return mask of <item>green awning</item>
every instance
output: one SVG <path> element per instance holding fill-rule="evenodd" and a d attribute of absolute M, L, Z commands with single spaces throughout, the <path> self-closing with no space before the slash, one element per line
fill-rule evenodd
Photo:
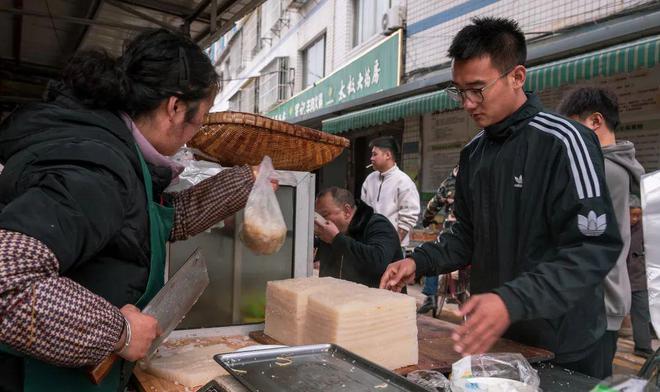
<path fill-rule="evenodd" d="M 457 103 L 449 99 L 445 91 L 441 90 L 436 92 L 427 93 L 403 99 L 375 107 L 352 112 L 347 114 L 323 121 L 322 126 L 323 131 L 331 133 L 337 133 L 359 128 L 386 123 L 403 118 L 422 114 L 439 110 L 445 110 L 460 107 Z"/>
<path fill-rule="evenodd" d="M 609 76 L 621 73 L 628 73 L 642 67 L 650 68 L 660 63 L 660 36 L 655 36 L 554 62 L 530 68 L 527 73 L 526 90 L 539 91 L 594 78 L 600 76 Z M 449 110 L 458 108 L 457 104 L 449 99 L 443 90 L 435 92 L 427 93 L 378 106 L 357 111 L 323 121 L 322 126 L 323 130 L 330 133 L 338 133 L 360 128 L 386 123 L 403 118 L 432 112 Z"/>
<path fill-rule="evenodd" d="M 642 67 L 652 68 L 660 62 L 660 36 L 640 40 L 604 49 L 594 52 L 534 67 L 529 70 L 525 86 L 525 90 L 540 91 L 550 88 L 557 88 L 566 84 L 573 84 L 580 80 L 588 80 L 601 76 L 610 76 L 622 73 L 628 73 Z"/>

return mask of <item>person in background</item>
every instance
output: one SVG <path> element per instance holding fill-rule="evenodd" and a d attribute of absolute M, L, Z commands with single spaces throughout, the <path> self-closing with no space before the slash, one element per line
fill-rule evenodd
<path fill-rule="evenodd" d="M 427 227 L 434 223 L 435 216 L 441 213 L 445 216 L 445 220 L 443 222 L 443 230 L 448 229 L 455 220 L 452 209 L 454 199 L 456 177 L 458 173 L 458 166 L 455 166 L 448 175 L 442 182 L 436 191 L 435 195 L 430 199 L 422 216 L 423 216 L 422 223 L 423 227 Z"/>
<path fill-rule="evenodd" d="M 452 60 L 452 83 L 446 90 L 449 97 L 459 102 L 481 130 L 461 151 L 454 203 L 455 224 L 435 242 L 425 243 L 416 248 L 409 258 L 390 264 L 382 278 L 380 287 L 397 291 L 417 277 L 443 274 L 471 265 L 470 298 L 457 313 L 467 320 L 453 331 L 454 350 L 463 355 L 485 353 L 502 336 L 522 343 L 553 351 L 555 364 L 597 378 L 604 378 L 608 369 L 604 361 L 606 319 L 602 282 L 620 255 L 622 245 L 605 179 L 602 154 L 595 134 L 579 123 L 545 111 L 536 95 L 524 92 L 526 52 L 525 35 L 515 21 L 503 18 L 473 18 L 471 24 L 462 28 L 454 38 L 449 49 L 449 56 Z"/>
<path fill-rule="evenodd" d="M 617 348 L 618 332 L 625 317 L 629 313 L 631 302 L 631 290 L 626 261 L 629 252 L 631 233 L 629 201 L 630 194 L 640 194 L 640 178 L 645 170 L 635 158 L 635 149 L 633 143 L 616 139 L 615 132 L 620 123 L 619 116 L 618 99 L 612 91 L 597 87 L 581 87 L 567 93 L 558 107 L 559 113 L 579 122 L 594 132 L 598 139 L 604 157 L 606 184 L 610 194 L 620 234 L 623 241 L 623 247 L 615 265 L 606 277 L 604 283 L 607 326 L 605 337 L 607 341 L 606 362 L 610 364 L 609 375 Z"/>
<path fill-rule="evenodd" d="M 633 330 L 634 348 L 634 354 L 646 358 L 654 354 L 651 343 L 651 334 L 646 271 L 644 248 L 642 215 L 641 202 L 638 196 L 631 194 L 629 203 L 630 207 L 631 242 L 627 260 L 627 265 L 630 281 L 632 293 L 632 300 L 630 312 Z"/>
<path fill-rule="evenodd" d="M 423 215 L 422 225 L 426 227 L 430 226 L 434 221 L 436 215 L 442 212 L 444 216 L 443 226 L 441 231 L 448 230 L 456 219 L 453 213 L 453 207 L 456 177 L 458 173 L 458 166 L 455 166 L 446 178 L 440 185 L 435 194 L 428 203 Z M 438 305 L 438 276 L 430 276 L 425 278 L 424 285 L 422 292 L 426 297 L 424 301 L 416 313 L 422 314 L 431 311 L 434 318 L 436 316 Z"/>
<path fill-rule="evenodd" d="M 405 247 L 409 244 L 411 232 L 419 217 L 420 211 L 420 198 L 415 184 L 409 176 L 397 167 L 396 158 L 399 152 L 398 146 L 393 137 L 381 137 L 371 141 L 369 146 L 371 150 L 371 163 L 375 171 L 368 176 L 363 184 L 361 192 L 361 200 L 373 208 L 375 212 L 386 216 L 397 230 L 401 246 Z"/>
<path fill-rule="evenodd" d="M 316 259 L 320 261 L 319 277 L 328 276 L 360 283 L 370 287 L 378 287 L 381 276 L 388 264 L 403 257 L 397 232 L 388 219 L 381 214 L 375 213 L 373 209 L 362 201 L 356 201 L 350 191 L 341 188 L 331 187 L 319 193 L 315 205 L 315 210 L 323 219 L 315 219 L 315 234 L 320 239 Z"/>

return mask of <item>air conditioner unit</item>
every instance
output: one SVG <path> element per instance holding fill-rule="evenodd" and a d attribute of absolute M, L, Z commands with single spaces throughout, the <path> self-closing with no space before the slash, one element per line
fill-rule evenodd
<path fill-rule="evenodd" d="M 382 17 L 382 33 L 387 34 L 391 33 L 403 27 L 405 8 L 401 6 L 393 6 L 384 13 Z"/>

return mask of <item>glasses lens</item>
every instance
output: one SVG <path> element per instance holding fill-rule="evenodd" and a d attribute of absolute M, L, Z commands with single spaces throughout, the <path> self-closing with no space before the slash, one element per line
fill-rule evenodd
<path fill-rule="evenodd" d="M 461 97 L 460 93 L 457 88 L 453 87 L 450 87 L 445 90 L 447 94 L 450 99 L 456 102 L 461 102 Z"/>
<path fill-rule="evenodd" d="M 474 90 L 468 89 L 470 90 L 465 90 L 464 95 L 465 93 L 465 98 L 476 104 L 481 103 L 484 101 L 483 96 L 480 90 Z"/>

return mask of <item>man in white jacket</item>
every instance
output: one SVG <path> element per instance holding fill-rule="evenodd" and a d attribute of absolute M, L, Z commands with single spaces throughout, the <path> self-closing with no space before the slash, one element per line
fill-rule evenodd
<path fill-rule="evenodd" d="M 369 146 L 371 150 L 371 163 L 375 171 L 368 176 L 362 186 L 361 199 L 367 204 L 373 208 L 376 213 L 386 216 L 397 230 L 402 246 L 408 245 L 411 230 L 416 223 L 420 213 L 420 199 L 416 186 L 409 176 L 399 169 L 396 163 L 396 157 L 398 153 L 398 146 L 393 137 L 381 137 L 371 141 Z"/>

